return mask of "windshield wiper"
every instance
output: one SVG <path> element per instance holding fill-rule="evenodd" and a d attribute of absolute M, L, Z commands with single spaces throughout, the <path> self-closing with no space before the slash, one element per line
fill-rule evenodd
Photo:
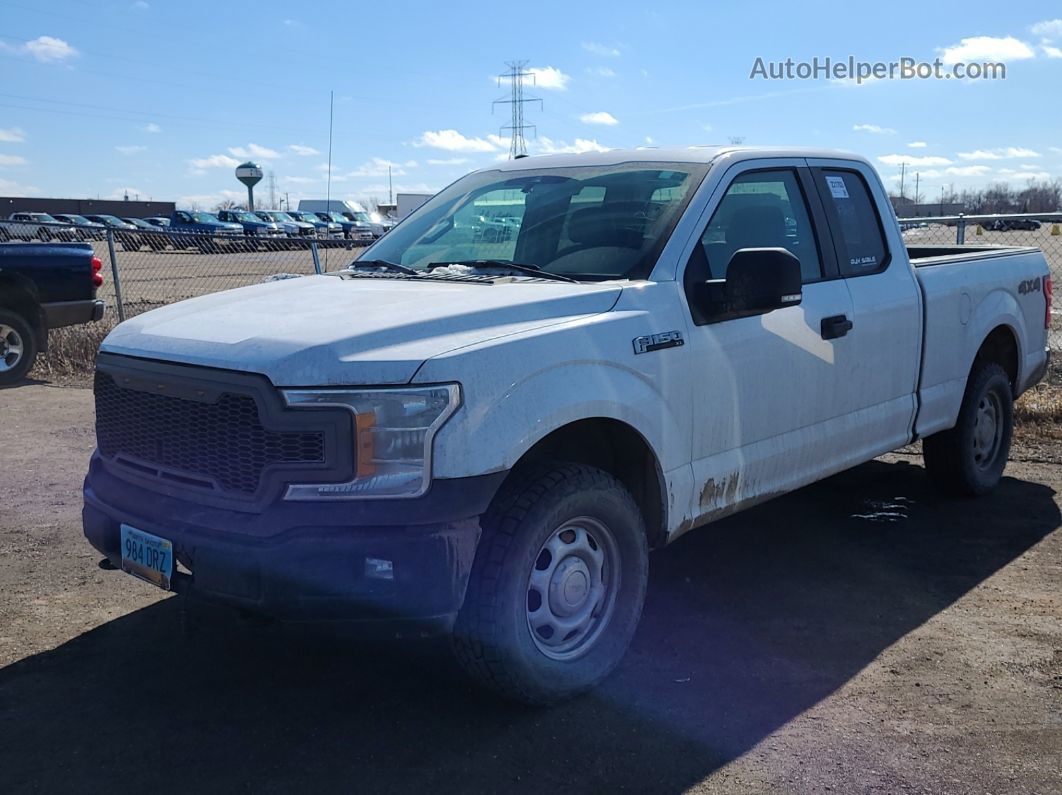
<path fill-rule="evenodd" d="M 381 259 L 369 259 L 367 260 L 354 260 L 348 267 L 353 270 L 366 267 L 382 269 L 403 274 L 417 276 L 422 274 L 414 269 L 400 264 Z"/>
<path fill-rule="evenodd" d="M 571 283 L 580 283 L 576 279 L 566 276 L 542 270 L 540 266 L 532 264 L 522 264 L 500 259 L 480 259 L 478 260 L 470 260 L 430 263 L 428 267 L 429 271 L 433 268 L 451 265 L 461 265 L 474 268 L 479 267 L 502 268 L 537 277 Z"/>

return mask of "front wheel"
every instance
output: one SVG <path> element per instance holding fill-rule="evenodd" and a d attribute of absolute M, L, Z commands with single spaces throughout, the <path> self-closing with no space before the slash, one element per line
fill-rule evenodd
<path fill-rule="evenodd" d="M 624 656 L 640 618 L 648 576 L 648 550 L 644 522 L 631 495 L 619 481 L 601 469 L 579 464 L 553 463 L 512 478 L 483 517 L 483 529 L 464 603 L 455 626 L 453 644 L 459 663 L 478 682 L 510 698 L 529 704 L 555 703 L 588 690 L 605 678 Z"/>
<path fill-rule="evenodd" d="M 977 361 L 971 371 L 955 428 L 928 436 L 923 442 L 923 452 L 926 470 L 936 486 L 946 493 L 961 496 L 979 496 L 993 489 L 999 482 L 1008 458 L 1013 426 L 1013 395 L 1009 379 L 1005 371 L 997 363 Z"/>

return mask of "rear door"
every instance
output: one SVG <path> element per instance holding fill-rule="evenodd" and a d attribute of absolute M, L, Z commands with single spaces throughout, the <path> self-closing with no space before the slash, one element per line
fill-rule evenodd
<path fill-rule="evenodd" d="M 867 165 L 857 161 L 809 159 L 813 181 L 822 202 L 840 272 L 851 296 L 853 327 L 849 334 L 853 348 L 853 379 L 845 388 L 851 394 L 855 409 L 860 410 L 864 434 L 861 443 L 863 459 L 901 446 L 909 441 L 916 410 L 916 390 L 921 357 L 922 313 L 921 294 L 892 214 L 883 218 L 879 209 L 891 207 L 876 175 Z"/>

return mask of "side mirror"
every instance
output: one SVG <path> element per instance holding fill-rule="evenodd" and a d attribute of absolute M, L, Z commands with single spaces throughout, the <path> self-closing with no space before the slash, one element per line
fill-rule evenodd
<path fill-rule="evenodd" d="M 762 314 L 785 307 L 799 305 L 802 299 L 802 277 L 799 259 L 785 248 L 746 248 L 736 251 L 729 261 L 726 280 L 711 280 L 697 286 L 696 295 L 699 304 L 712 320 L 722 320 Z"/>

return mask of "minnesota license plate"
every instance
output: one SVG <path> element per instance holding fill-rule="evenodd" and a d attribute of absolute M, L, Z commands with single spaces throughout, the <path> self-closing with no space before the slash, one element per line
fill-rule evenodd
<path fill-rule="evenodd" d="M 171 541 L 123 524 L 120 528 L 121 534 L 121 564 L 123 571 L 169 591 L 173 565 L 173 550 Z"/>

